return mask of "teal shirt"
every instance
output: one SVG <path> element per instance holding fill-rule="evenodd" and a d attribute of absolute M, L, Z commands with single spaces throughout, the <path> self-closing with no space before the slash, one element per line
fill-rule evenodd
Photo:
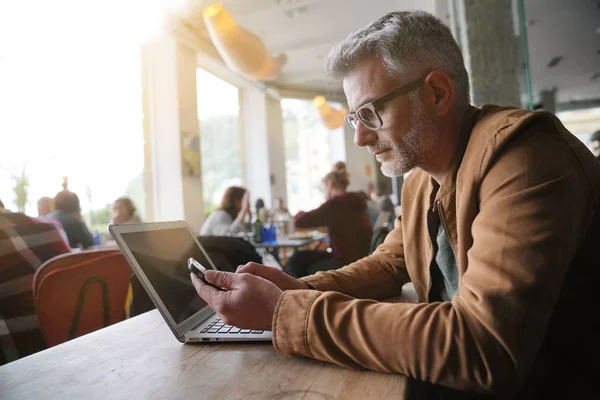
<path fill-rule="evenodd" d="M 429 302 L 444 301 L 450 301 L 458 290 L 459 275 L 455 256 L 446 233 L 437 212 L 428 211 L 427 218 L 429 236 L 433 247 L 433 256 L 429 268 L 431 278 L 428 298 Z"/>

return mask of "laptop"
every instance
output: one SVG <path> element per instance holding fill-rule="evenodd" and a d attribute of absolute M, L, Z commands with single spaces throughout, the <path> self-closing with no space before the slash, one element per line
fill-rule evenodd
<path fill-rule="evenodd" d="M 153 302 L 178 340 L 182 342 L 225 342 L 272 341 L 272 331 L 242 329 L 225 324 L 197 293 L 190 279 L 190 272 L 188 268 L 188 260 L 191 256 L 207 269 L 216 269 L 214 264 L 187 224 L 183 221 L 169 222 L 110 225 L 109 230 L 132 269 Z"/>

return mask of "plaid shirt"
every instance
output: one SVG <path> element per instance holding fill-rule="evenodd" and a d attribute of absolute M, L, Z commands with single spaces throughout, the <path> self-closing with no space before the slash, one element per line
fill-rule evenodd
<path fill-rule="evenodd" d="M 58 229 L 52 224 L 39 221 L 20 213 L 0 214 L 0 365 L 7 363 L 47 348 L 46 344 L 39 327 L 34 305 L 34 301 L 32 293 L 32 283 L 33 277 L 38 268 L 46 261 L 55 256 L 70 251 L 69 247 L 63 239 Z"/>

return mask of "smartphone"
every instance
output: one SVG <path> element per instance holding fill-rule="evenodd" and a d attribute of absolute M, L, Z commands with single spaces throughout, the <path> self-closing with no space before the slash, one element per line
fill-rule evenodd
<path fill-rule="evenodd" d="M 206 269 L 205 267 L 201 265 L 198 261 L 193 258 L 189 258 L 188 261 L 188 269 L 197 276 L 206 284 L 213 287 L 218 290 L 223 291 L 225 290 L 212 284 L 207 281 L 205 277 Z"/>

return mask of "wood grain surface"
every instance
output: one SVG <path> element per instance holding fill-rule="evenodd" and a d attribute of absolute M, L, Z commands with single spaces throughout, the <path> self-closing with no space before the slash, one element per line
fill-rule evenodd
<path fill-rule="evenodd" d="M 182 344 L 177 341 L 158 312 L 155 310 L 0 367 L 0 398 L 4 400 L 15 399 L 258 399 L 383 399 L 404 397 L 407 378 L 397 375 L 347 369 L 319 361 L 277 353 L 270 344 L 234 344 Z"/>

